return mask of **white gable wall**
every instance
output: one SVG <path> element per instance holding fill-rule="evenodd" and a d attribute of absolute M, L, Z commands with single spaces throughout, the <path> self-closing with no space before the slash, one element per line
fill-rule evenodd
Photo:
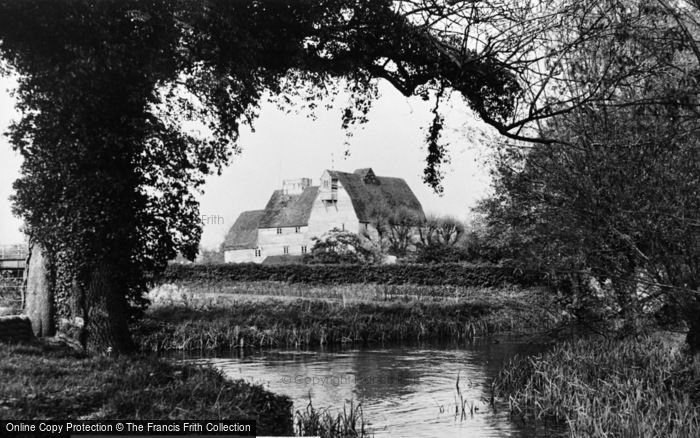
<path fill-rule="evenodd" d="M 333 202 L 324 202 L 320 193 L 314 202 L 309 219 L 308 232 L 309 237 L 319 237 L 333 228 L 344 229 L 351 232 L 360 234 L 360 224 L 354 209 L 351 198 L 341 185 L 343 184 L 338 183 L 337 196 L 337 201 Z M 326 172 L 323 176 L 327 176 Z"/>

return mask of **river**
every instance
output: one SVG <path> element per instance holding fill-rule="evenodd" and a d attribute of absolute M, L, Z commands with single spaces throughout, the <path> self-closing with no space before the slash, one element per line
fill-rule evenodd
<path fill-rule="evenodd" d="M 329 408 L 331 412 L 336 412 L 349 402 L 360 403 L 369 429 L 376 437 L 548 437 L 557 435 L 553 431 L 511 418 L 505 405 L 495 410 L 490 405 L 489 382 L 498 372 L 504 362 L 515 355 L 529 355 L 542 350 L 544 346 L 513 338 L 492 339 L 484 338 L 465 345 L 439 345 L 435 344 L 382 346 L 354 348 L 299 350 L 295 349 L 276 349 L 251 352 L 244 355 L 237 353 L 222 357 L 203 357 L 186 359 L 198 363 L 209 363 L 220 369 L 229 377 L 261 384 L 273 392 L 285 394 L 292 398 L 295 410 L 305 409 L 311 397 L 314 408 Z M 455 408 L 464 404 L 466 415 L 455 414 Z M 458 376 L 461 399 L 457 394 Z"/>

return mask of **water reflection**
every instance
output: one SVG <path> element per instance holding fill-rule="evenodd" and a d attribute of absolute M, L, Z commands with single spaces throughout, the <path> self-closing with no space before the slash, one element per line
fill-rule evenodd
<path fill-rule="evenodd" d="M 452 437 L 513 437 L 548 436 L 550 432 L 537 430 L 512 420 L 505 409 L 494 412 L 489 405 L 488 383 L 506 360 L 516 354 L 527 355 L 542 349 L 541 345 L 520 342 L 514 339 L 506 339 L 496 343 L 489 338 L 467 345 L 438 345 L 400 346 L 331 350 L 269 350 L 243 356 L 235 354 L 228 357 L 215 357 L 192 359 L 197 362 L 211 363 L 222 370 L 227 376 L 262 384 L 273 392 L 285 394 L 291 397 L 297 409 L 304 409 L 311 399 L 315 407 L 330 407 L 333 412 L 351 400 L 361 403 L 371 430 L 378 437 L 424 437 L 429 436 Z M 456 384 L 458 376 L 461 394 L 466 402 L 466 419 L 455 414 L 455 408 L 461 403 L 457 395 Z"/>

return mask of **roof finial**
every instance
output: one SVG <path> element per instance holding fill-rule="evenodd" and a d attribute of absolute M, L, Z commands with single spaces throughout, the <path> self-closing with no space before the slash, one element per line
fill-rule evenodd
<path fill-rule="evenodd" d="M 281 187 L 283 185 L 282 172 L 282 161 L 280 158 L 279 162 L 278 171 L 278 183 Z"/>
<path fill-rule="evenodd" d="M 335 153 L 331 152 L 331 169 L 334 170 L 334 154 Z"/>

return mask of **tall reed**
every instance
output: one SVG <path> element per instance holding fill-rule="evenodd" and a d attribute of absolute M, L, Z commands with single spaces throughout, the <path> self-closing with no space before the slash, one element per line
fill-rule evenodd
<path fill-rule="evenodd" d="M 692 368 L 689 359 L 681 350 L 678 345 L 655 335 L 641 339 L 612 340 L 590 339 L 573 341 L 557 346 L 543 355 L 522 359 L 515 359 L 504 368 L 493 382 L 494 396 L 508 399 L 512 415 L 524 421 L 540 420 L 550 418 L 567 423 L 572 437 L 606 436 L 623 437 L 700 437 L 700 408 L 696 392 L 700 386 L 700 378 Z"/>
<path fill-rule="evenodd" d="M 371 436 L 367 430 L 361 403 L 355 404 L 352 400 L 344 405 L 342 411 L 332 414 L 328 408 L 318 409 L 313 406 L 310 394 L 309 396 L 309 402 L 304 410 L 297 410 L 294 416 L 294 427 L 295 435 L 300 436 L 319 436 L 322 438 L 363 438 Z"/>

